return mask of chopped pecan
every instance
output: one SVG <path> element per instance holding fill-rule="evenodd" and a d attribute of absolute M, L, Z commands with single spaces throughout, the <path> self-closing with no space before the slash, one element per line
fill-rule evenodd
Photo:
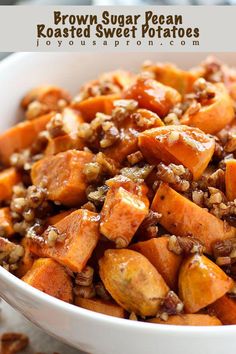
<path fill-rule="evenodd" d="M 1 354 L 14 354 L 19 352 L 23 350 L 28 346 L 29 342 L 29 340 L 27 336 L 21 333 L 8 332 L 1 335 Z"/>

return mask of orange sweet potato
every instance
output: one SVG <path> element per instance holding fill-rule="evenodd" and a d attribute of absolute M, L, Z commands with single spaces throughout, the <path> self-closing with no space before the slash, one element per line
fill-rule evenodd
<path fill-rule="evenodd" d="M 144 255 L 153 265 L 162 276 L 168 285 L 171 289 L 176 290 L 177 286 L 178 274 L 182 260 L 182 256 L 174 254 L 173 252 L 169 251 L 168 246 L 168 242 L 169 238 L 165 236 L 161 237 L 155 238 L 143 242 L 139 242 L 131 246 L 132 249 Z"/>
<path fill-rule="evenodd" d="M 215 144 L 214 139 L 213 139 L 202 132 L 198 129 L 185 126 L 169 126 L 165 127 L 154 128 L 140 133 L 139 138 L 139 146 L 143 154 L 150 163 L 154 164 L 162 161 L 168 164 L 171 163 L 182 164 L 191 171 L 195 180 L 201 177 L 208 164 L 211 159 L 214 152 Z"/>
<path fill-rule="evenodd" d="M 218 326 L 223 324 L 221 322 L 217 317 L 204 314 L 184 314 L 182 315 L 177 315 L 169 316 L 169 318 L 165 321 L 162 320 L 158 318 L 154 318 L 147 321 L 153 323 L 168 325 L 172 325 L 191 326 Z"/>
<path fill-rule="evenodd" d="M 197 78 L 199 78 L 201 74 L 200 70 L 195 70 L 185 71 L 180 69 L 172 63 L 157 63 L 153 64 L 143 66 L 144 71 L 149 71 L 155 74 L 155 79 L 165 85 L 170 86 L 178 91 L 182 95 L 191 92 L 193 89 L 193 84 Z"/>
<path fill-rule="evenodd" d="M 122 163 L 128 155 L 133 153 L 138 150 L 138 136 L 139 132 L 147 129 L 151 126 L 152 127 L 159 127 L 164 125 L 163 121 L 153 112 L 146 109 L 138 109 L 135 113 L 136 118 L 142 123 L 139 125 L 130 119 L 130 117 L 124 122 L 122 122 L 122 126 L 120 128 L 121 135 L 121 139 L 113 145 L 103 150 L 104 153 L 109 157 L 120 163 Z"/>
<path fill-rule="evenodd" d="M 236 159 L 228 159 L 230 160 L 226 160 L 225 182 L 226 188 L 226 195 L 228 199 L 228 200 L 233 201 L 235 198 L 236 200 Z"/>
<path fill-rule="evenodd" d="M 75 209 L 73 209 L 69 210 L 63 211 L 58 214 L 51 216 L 47 218 L 47 225 L 54 225 L 60 221 L 64 218 L 71 214 L 74 210 Z"/>
<path fill-rule="evenodd" d="M 49 110 L 57 110 L 58 108 L 58 101 L 63 100 L 67 103 L 69 103 L 71 98 L 70 97 L 69 93 L 63 89 L 55 86 L 46 85 L 44 86 L 37 87 L 28 92 L 21 102 L 21 105 L 23 109 L 27 109 L 30 103 L 34 102 L 32 101 L 37 101 L 46 105 Z"/>
<path fill-rule="evenodd" d="M 228 296 L 226 295 L 225 295 L 209 306 L 209 308 L 221 321 L 224 325 L 232 325 L 236 324 L 236 301 Z"/>
<path fill-rule="evenodd" d="M 73 149 L 80 150 L 82 150 L 84 146 L 84 142 L 79 138 L 78 137 L 67 134 L 50 139 L 48 143 L 45 151 L 45 155 L 55 155 L 61 152 L 62 152 Z"/>
<path fill-rule="evenodd" d="M 161 184 L 157 191 L 152 203 L 151 209 L 162 214 L 160 221 L 161 225 L 165 227 L 170 232 L 176 235 L 183 236 L 192 236 L 199 239 L 205 246 L 208 253 L 211 253 L 213 243 L 214 243 L 218 240 L 222 240 L 235 237 L 236 235 L 236 229 L 226 224 L 221 220 L 216 217 L 175 191 L 166 184 Z"/>
<path fill-rule="evenodd" d="M 2 201 L 10 199 L 12 195 L 13 186 L 21 181 L 21 176 L 14 167 L 3 170 L 4 171 L 0 172 L 0 201 Z"/>
<path fill-rule="evenodd" d="M 65 108 L 64 108 L 61 114 L 62 119 L 63 123 L 63 127 L 66 133 L 69 134 L 76 134 L 77 132 L 77 130 L 80 124 L 84 122 L 81 113 L 71 108 L 67 107 Z"/>
<path fill-rule="evenodd" d="M 155 316 L 159 309 L 162 300 L 167 294 L 169 289 L 162 277 L 151 263 L 144 256 L 137 252 L 126 249 L 120 250 L 107 250 L 99 262 L 100 274 L 102 280 L 106 288 L 117 303 L 128 311 L 144 316 Z"/>
<path fill-rule="evenodd" d="M 119 248 L 127 247 L 134 235 L 140 225 L 148 213 L 149 209 L 148 206 L 148 198 L 146 204 L 136 195 L 126 190 L 122 187 L 117 188 L 111 188 L 108 192 L 102 210 L 101 215 L 100 232 L 104 235 L 109 239 L 114 241 Z"/>
<path fill-rule="evenodd" d="M 168 86 L 166 86 L 152 79 L 144 77 L 139 77 L 134 84 L 133 84 L 123 93 L 123 97 L 127 99 L 133 99 L 139 102 L 139 108 L 145 108 L 152 111 L 156 113 L 161 117 L 166 116 L 172 107 L 177 103 L 181 101 L 181 95 L 174 89 Z"/>
<path fill-rule="evenodd" d="M 82 101 L 76 102 L 75 100 L 71 105 L 71 107 L 81 112 L 82 115 L 85 121 L 89 122 L 95 118 L 96 114 L 96 113 L 100 112 L 106 114 L 111 114 L 113 107 L 114 109 L 113 102 L 121 97 L 119 96 L 121 95 L 113 94 L 111 95 L 106 95 L 100 96 L 90 97 Z"/>
<path fill-rule="evenodd" d="M 75 272 L 80 272 L 85 266 L 98 242 L 99 236 L 99 215 L 84 209 L 79 210 L 75 211 L 54 225 L 59 232 L 66 235 L 65 242 L 56 242 L 54 246 L 49 246 L 46 244 L 41 244 L 34 240 L 31 240 L 30 245 L 30 251 L 40 257 L 51 257 L 63 265 L 66 266 Z"/>
<path fill-rule="evenodd" d="M 190 256 L 184 260 L 180 269 L 179 278 L 179 297 L 183 300 L 186 313 L 195 313 L 207 306 L 213 303 L 220 298 L 231 289 L 234 283 L 233 280 L 226 275 L 223 270 L 205 256 L 196 255 Z"/>
<path fill-rule="evenodd" d="M 226 87 L 222 83 L 218 83 L 214 85 L 215 89 L 215 97 L 209 101 L 209 103 L 201 106 L 200 110 L 195 112 L 190 108 L 186 111 L 181 120 L 181 124 L 189 125 L 200 129 L 206 133 L 215 134 L 222 129 L 234 119 L 234 113 L 233 102 L 227 91 Z"/>
<path fill-rule="evenodd" d="M 24 237 L 21 242 L 21 246 L 25 247 L 24 248 L 24 254 L 19 263 L 19 265 L 15 272 L 15 275 L 20 278 L 22 278 L 32 267 L 34 262 L 37 257 L 30 251 L 29 240 L 28 238 Z"/>
<path fill-rule="evenodd" d="M 115 303 L 111 301 L 107 301 L 95 298 L 91 299 L 81 298 L 77 296 L 75 298 L 75 305 L 86 309 L 89 310 L 107 315 L 115 317 L 124 318 L 125 318 L 125 313 L 124 309 Z"/>
<path fill-rule="evenodd" d="M 70 277 L 64 268 L 64 267 L 59 264 L 55 261 L 49 258 L 42 258 L 35 261 L 31 269 L 23 276 L 22 280 L 34 287 L 50 295 L 67 302 L 72 302 L 73 295 L 72 292 L 72 282 Z"/>
<path fill-rule="evenodd" d="M 121 187 L 127 191 L 138 196 L 144 203 L 148 208 L 149 205 L 149 201 L 147 198 L 148 188 L 145 183 L 139 184 L 141 183 L 136 183 L 130 179 L 122 175 L 118 175 L 113 178 L 106 180 L 106 185 L 111 189 L 116 190 L 120 188 Z"/>
<path fill-rule="evenodd" d="M 86 196 L 85 192 L 88 185 L 83 170 L 85 164 L 91 161 L 94 155 L 90 152 L 71 150 L 52 156 L 48 156 L 40 160 L 33 165 L 31 173 L 32 181 L 34 185 L 41 185 L 42 181 L 45 180 L 45 185 L 48 191 L 48 196 L 50 200 L 59 202 L 68 206 L 75 206 L 80 205 L 85 202 Z"/>
<path fill-rule="evenodd" d="M 3 164 L 8 165 L 10 156 L 15 152 L 25 149 L 31 146 L 41 131 L 44 130 L 47 124 L 52 117 L 53 113 L 48 114 L 41 117 L 31 121 L 26 121 L 18 124 L 14 126 L 0 135 L 0 159 Z"/>
<path fill-rule="evenodd" d="M 10 208 L 8 207 L 3 207 L 5 208 L 0 208 L 0 230 L 2 230 L 2 234 L 5 235 L 3 236 L 8 238 L 10 237 L 15 233 L 13 227 L 12 216 L 11 218 Z"/>

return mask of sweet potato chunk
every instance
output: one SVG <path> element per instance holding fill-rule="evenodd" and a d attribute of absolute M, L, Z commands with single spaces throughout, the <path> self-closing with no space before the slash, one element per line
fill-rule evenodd
<path fill-rule="evenodd" d="M 144 255 L 153 265 L 162 276 L 170 288 L 175 290 L 177 287 L 178 274 L 182 260 L 182 256 L 177 255 L 172 252 L 168 250 L 168 242 L 169 238 L 164 236 L 158 238 L 154 238 L 150 240 L 136 243 L 131 246 L 132 249 Z"/>
<path fill-rule="evenodd" d="M 168 325 L 172 325 L 193 326 L 218 326 L 223 324 L 221 322 L 217 317 L 203 314 L 185 314 L 183 315 L 177 315 L 169 316 L 169 318 L 165 321 L 162 320 L 158 318 L 154 318 L 147 321 L 153 323 Z"/>
<path fill-rule="evenodd" d="M 82 101 L 76 102 L 76 101 L 72 103 L 71 107 L 79 111 L 80 111 L 85 121 L 89 122 L 95 118 L 96 114 L 96 113 L 100 112 L 106 114 L 111 114 L 113 107 L 114 109 L 113 102 L 121 97 L 120 96 L 119 94 L 114 94 L 110 95 L 105 95 L 93 97 L 90 97 Z"/>
<path fill-rule="evenodd" d="M 195 70 L 185 71 L 180 69 L 172 63 L 153 63 L 155 64 L 145 65 L 143 68 L 144 71 L 149 71 L 155 74 L 155 79 L 163 84 L 171 87 L 175 89 L 182 95 L 191 92 L 193 89 L 193 84 L 197 78 L 199 78 L 201 74 L 200 70 Z"/>
<path fill-rule="evenodd" d="M 139 134 L 139 146 L 143 154 L 148 161 L 153 164 L 159 163 L 161 161 L 168 163 L 182 164 L 191 171 L 195 180 L 201 177 L 208 164 L 211 159 L 214 152 L 215 144 L 214 139 L 205 134 L 198 129 L 185 126 L 170 126 L 166 127 L 162 127 L 150 129 Z"/>
<path fill-rule="evenodd" d="M 226 195 L 228 199 L 228 200 L 233 201 L 235 198 L 236 200 L 236 159 L 229 159 L 231 160 L 226 160 L 225 182 L 226 188 Z"/>
<path fill-rule="evenodd" d="M 84 121 L 82 116 L 81 113 L 71 108 L 67 107 L 65 108 L 64 108 L 61 114 L 62 119 L 63 123 L 63 127 L 66 133 L 69 134 L 76 134 L 78 129 L 79 125 L 83 123 Z"/>
<path fill-rule="evenodd" d="M 186 111 L 181 120 L 181 124 L 189 125 L 200 129 L 206 133 L 215 134 L 222 129 L 234 119 L 234 113 L 233 102 L 227 91 L 226 87 L 222 83 L 218 83 L 214 85 L 215 89 L 215 97 L 207 104 L 201 106 L 200 110 L 195 112 L 190 108 Z"/>
<path fill-rule="evenodd" d="M 24 237 L 21 242 L 21 245 L 24 249 L 24 254 L 19 263 L 18 267 L 15 272 L 15 275 L 20 278 L 22 278 L 32 267 L 34 262 L 37 257 L 30 251 L 29 240 L 28 238 Z"/>
<path fill-rule="evenodd" d="M 10 157 L 13 153 L 21 150 L 30 147 L 37 137 L 40 132 L 45 129 L 47 123 L 48 123 L 54 114 L 50 113 L 42 116 L 32 121 L 26 121 L 18 124 L 14 126 L 0 135 L 0 159 L 3 164 L 8 165 Z"/>
<path fill-rule="evenodd" d="M 62 152 L 73 149 L 80 150 L 82 150 L 84 146 L 84 142 L 79 138 L 68 134 L 67 135 L 59 136 L 49 140 L 48 144 L 45 151 L 45 155 L 55 155 L 61 152 Z"/>
<path fill-rule="evenodd" d="M 236 324 L 236 301 L 232 298 L 228 297 L 230 296 L 225 295 L 209 306 L 209 308 L 221 321 L 224 325 L 232 325 Z"/>
<path fill-rule="evenodd" d="M 9 238 L 10 237 L 15 233 L 13 227 L 12 219 L 10 211 L 11 210 L 7 207 L 3 208 L 0 208 L 0 234 L 5 237 Z"/>
<path fill-rule="evenodd" d="M 127 157 L 129 155 L 137 151 L 138 149 L 138 138 L 139 132 L 143 131 L 147 129 L 151 126 L 152 127 L 159 127 L 164 125 L 163 121 L 158 117 L 155 113 L 145 109 L 137 109 L 134 115 L 139 122 L 139 125 L 134 122 L 136 121 L 131 120 L 129 116 L 126 122 L 122 122 L 122 126 L 120 129 L 121 139 L 113 145 L 103 150 L 104 153 L 109 157 L 120 163 L 122 163 Z"/>
<path fill-rule="evenodd" d="M 50 246 L 45 243 L 43 244 L 38 243 L 37 240 L 32 239 L 30 245 L 30 249 L 32 252 L 40 257 L 51 257 L 63 265 L 66 266 L 75 272 L 80 272 L 85 266 L 93 251 L 97 244 L 99 237 L 99 215 L 84 209 L 75 211 L 54 225 L 60 234 L 64 234 L 66 237 L 64 242 L 56 242 L 54 246 Z"/>
<path fill-rule="evenodd" d="M 28 92 L 21 102 L 21 105 L 23 109 L 27 109 L 30 103 L 34 102 L 35 101 L 39 102 L 43 104 L 47 107 L 49 111 L 57 110 L 60 106 L 60 101 L 62 100 L 66 102 L 64 103 L 69 103 L 71 98 L 70 97 L 69 93 L 63 89 L 59 87 L 47 85 L 37 87 Z"/>
<path fill-rule="evenodd" d="M 133 99 L 139 102 L 139 108 L 145 108 L 152 111 L 156 113 L 161 117 L 166 116 L 172 107 L 177 103 L 181 101 L 181 95 L 174 89 L 168 86 L 166 86 L 150 78 L 143 77 L 139 77 L 134 84 L 133 84 L 123 93 L 123 97 L 127 99 Z"/>
<path fill-rule="evenodd" d="M 76 296 L 75 299 L 75 305 L 86 309 L 89 310 L 107 315 L 115 317 L 124 318 L 125 318 L 125 312 L 123 308 L 113 302 L 109 301 L 102 300 L 97 298 L 93 299 L 79 298 L 81 297 Z"/>
<path fill-rule="evenodd" d="M 234 283 L 232 279 L 227 276 L 217 265 L 204 256 L 201 256 L 196 254 L 196 255 L 191 256 L 184 260 L 180 270 L 179 279 L 179 297 L 183 300 L 185 307 L 185 311 L 188 313 L 196 313 L 201 309 L 213 303 L 220 298 L 231 289 Z"/>
<path fill-rule="evenodd" d="M 12 195 L 13 187 L 15 184 L 19 183 L 21 179 L 21 175 L 17 172 L 15 168 L 12 167 L 2 171 L 1 173 L 0 171 L 0 201 L 2 201 L 10 199 Z"/>
<path fill-rule="evenodd" d="M 85 202 L 86 196 L 85 191 L 88 185 L 83 170 L 85 164 L 91 161 L 93 157 L 93 154 L 89 152 L 72 150 L 68 150 L 68 151 L 60 153 L 54 156 L 48 156 L 37 162 L 32 166 L 31 177 L 34 185 L 39 186 L 44 181 L 46 187 L 48 191 L 48 196 L 50 200 L 59 202 L 68 206 L 77 206 Z"/>
<path fill-rule="evenodd" d="M 216 217 L 175 191 L 166 184 L 161 184 L 157 191 L 152 203 L 151 209 L 162 214 L 160 221 L 161 225 L 165 227 L 170 233 L 181 236 L 188 236 L 190 235 L 200 240 L 205 245 L 207 253 L 211 253 L 213 244 L 218 240 L 223 240 L 235 237 L 236 233 L 236 229 L 226 224 L 221 220 Z"/>
<path fill-rule="evenodd" d="M 74 210 L 75 209 L 73 209 L 69 210 L 63 211 L 58 214 L 51 216 L 47 218 L 47 225 L 54 225 L 60 221 L 64 218 L 71 214 Z"/>
<path fill-rule="evenodd" d="M 42 258 L 35 261 L 31 269 L 23 276 L 22 280 L 34 287 L 48 294 L 66 302 L 72 302 L 73 295 L 72 294 L 72 282 L 69 276 L 64 267 L 59 264 L 55 261 L 49 258 Z"/>
<path fill-rule="evenodd" d="M 102 209 L 101 215 L 100 232 L 104 235 L 109 239 L 114 241 L 117 247 L 122 248 L 127 246 L 130 242 L 138 228 L 148 213 L 149 210 L 147 205 L 136 195 L 121 187 L 117 189 L 113 188 L 109 190 L 106 196 L 105 202 Z"/>
<path fill-rule="evenodd" d="M 166 295 L 169 289 L 162 277 L 151 263 L 144 256 L 137 252 L 126 249 L 120 250 L 106 250 L 104 256 L 99 260 L 100 274 L 101 278 L 106 288 L 117 303 L 130 312 L 145 316 L 155 316 L 159 309 L 162 300 Z"/>

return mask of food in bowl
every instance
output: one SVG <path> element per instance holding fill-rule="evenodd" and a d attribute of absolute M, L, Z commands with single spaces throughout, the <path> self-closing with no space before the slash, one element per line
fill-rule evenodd
<path fill-rule="evenodd" d="M 136 74 L 120 70 L 105 74 L 83 86 L 75 98 L 59 87 L 49 86 L 38 87 L 26 94 L 21 103 L 26 119 L 0 135 L 0 156 L 2 167 L 0 174 L 0 196 L 1 200 L 0 219 L 0 253 L 1 265 L 32 286 L 52 296 L 84 308 L 112 316 L 165 324 L 186 325 L 207 325 L 236 324 L 235 280 L 236 252 L 236 158 L 236 126 L 235 122 L 236 76 L 234 70 L 210 58 L 193 70 L 184 71 L 171 64 L 145 63 L 140 73 Z"/>

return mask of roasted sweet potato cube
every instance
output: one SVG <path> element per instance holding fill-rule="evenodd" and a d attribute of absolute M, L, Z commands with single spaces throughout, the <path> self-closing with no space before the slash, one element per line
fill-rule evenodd
<path fill-rule="evenodd" d="M 213 303 L 227 293 L 232 288 L 234 284 L 233 280 L 226 275 L 223 270 L 205 256 L 196 254 L 197 255 L 190 256 L 183 261 L 180 271 L 179 278 L 179 297 L 183 300 L 186 313 L 195 313 Z"/>
<path fill-rule="evenodd" d="M 34 102 L 35 101 L 39 102 L 43 104 L 51 111 L 56 110 L 60 107 L 60 102 L 62 99 L 65 103 L 69 103 L 71 98 L 70 97 L 69 93 L 63 89 L 59 87 L 47 85 L 43 85 L 45 86 L 40 86 L 33 89 L 29 91 L 21 101 L 21 105 L 23 109 L 27 109 L 30 103 Z"/>
<path fill-rule="evenodd" d="M 207 252 L 212 253 L 212 245 L 218 240 L 223 240 L 235 237 L 236 233 L 236 229 L 228 225 L 224 222 L 197 205 L 174 190 L 166 184 L 162 183 L 158 189 L 152 203 L 151 210 L 161 213 L 160 224 L 172 234 L 182 236 L 188 236 L 190 235 L 200 240 L 205 246 Z"/>
<path fill-rule="evenodd" d="M 77 296 L 75 298 L 75 305 L 86 309 L 89 310 L 107 315 L 115 317 L 124 318 L 125 318 L 125 310 L 121 307 L 115 303 L 111 301 L 107 301 L 95 298 L 91 299 L 81 298 Z"/>
<path fill-rule="evenodd" d="M 150 163 L 155 164 L 161 161 L 168 164 L 170 163 L 181 164 L 188 168 L 192 173 L 195 180 L 201 177 L 204 171 L 207 167 L 211 159 L 214 152 L 215 144 L 214 139 L 205 134 L 198 129 L 185 126 L 176 126 L 171 126 L 155 128 L 140 133 L 139 138 L 139 147 L 145 157 Z"/>
<path fill-rule="evenodd" d="M 46 293 L 47 294 L 57 298 L 66 302 L 72 302 L 73 297 L 72 290 L 72 282 L 70 277 L 63 266 L 58 263 L 52 259 L 48 258 L 41 258 L 35 261 L 31 269 L 23 276 L 22 280 L 34 287 Z"/>
<path fill-rule="evenodd" d="M 84 146 L 84 142 L 79 138 L 75 136 L 67 134 L 50 139 L 48 143 L 45 151 L 45 155 L 55 155 L 61 152 L 62 152 L 73 149 L 80 150 L 82 150 Z"/>
<path fill-rule="evenodd" d="M 143 68 L 144 71 L 148 71 L 154 73 L 155 79 L 165 85 L 170 86 L 178 91 L 182 95 L 193 91 L 193 84 L 197 78 L 201 77 L 201 70 L 195 70 L 185 71 L 180 69 L 172 63 L 152 63 L 154 64 L 145 65 Z"/>
<path fill-rule="evenodd" d="M 34 262 L 37 257 L 30 251 L 30 242 L 28 238 L 24 237 L 21 242 L 21 246 L 24 248 L 24 254 L 19 263 L 18 267 L 15 272 L 15 275 L 20 278 L 22 278 L 32 267 Z"/>
<path fill-rule="evenodd" d="M 0 135 L 0 160 L 4 165 L 9 165 L 9 161 L 10 157 L 13 153 L 27 148 L 31 146 L 41 131 L 44 130 L 48 122 L 49 122 L 53 115 L 51 112 L 38 118 L 34 120 L 22 122 L 12 127 Z"/>
<path fill-rule="evenodd" d="M 167 115 L 172 107 L 176 104 L 181 101 L 181 95 L 174 89 L 168 86 L 166 86 L 150 78 L 144 77 L 139 77 L 134 84 L 127 88 L 123 94 L 123 97 L 127 99 L 133 99 L 139 102 L 139 108 L 144 108 L 152 111 L 156 113 L 161 117 L 163 117 Z"/>
<path fill-rule="evenodd" d="M 224 325 L 235 325 L 236 323 L 236 303 L 235 299 L 228 297 L 230 296 L 225 295 L 219 299 L 215 302 L 209 306 L 209 308 L 221 321 Z"/>
<path fill-rule="evenodd" d="M 225 182 L 226 190 L 226 195 L 228 199 L 228 200 L 232 201 L 236 199 L 236 159 L 228 159 L 230 160 L 226 160 Z"/>
<path fill-rule="evenodd" d="M 99 272 L 105 287 L 117 303 L 128 311 L 143 316 L 155 316 L 160 308 L 162 301 L 167 294 L 169 289 L 162 277 L 148 259 L 141 254 L 132 250 L 127 249 L 113 250 L 111 249 L 106 251 L 104 255 L 99 262 Z"/>
<path fill-rule="evenodd" d="M 5 208 L 0 208 L 0 234 L 3 236 L 8 238 L 12 236 L 15 232 L 14 232 L 12 219 L 9 207 L 3 207 Z"/>
<path fill-rule="evenodd" d="M 63 128 L 64 128 L 66 133 L 69 134 L 76 134 L 77 132 L 77 130 L 80 124 L 84 122 L 83 118 L 80 112 L 77 111 L 69 107 L 65 107 L 67 108 L 64 108 L 61 114 L 63 123 Z"/>
<path fill-rule="evenodd" d="M 126 122 L 122 122 L 122 127 L 120 127 L 121 139 L 113 145 L 103 150 L 106 155 L 111 158 L 118 162 L 122 163 L 127 157 L 129 155 L 135 152 L 139 149 L 138 146 L 138 138 L 139 132 L 147 129 L 151 126 L 150 128 L 163 126 L 164 124 L 160 118 L 155 113 L 145 109 L 137 109 L 137 111 L 133 114 L 137 117 L 135 118 L 140 121 L 139 125 L 129 117 Z"/>
<path fill-rule="evenodd" d="M 64 218 L 71 214 L 74 210 L 75 209 L 73 209 L 69 210 L 63 211 L 55 215 L 51 216 L 47 218 L 47 225 L 54 225 L 60 221 Z"/>
<path fill-rule="evenodd" d="M 186 111 L 181 120 L 181 124 L 189 125 L 200 129 L 206 133 L 215 134 L 222 129 L 233 120 L 235 116 L 233 106 L 233 102 L 227 91 L 226 87 L 222 83 L 218 83 L 214 85 L 215 97 L 210 100 L 208 104 L 202 105 L 200 109 L 195 111 L 195 112 L 190 108 Z"/>
<path fill-rule="evenodd" d="M 32 166 L 31 177 L 34 185 L 39 186 L 44 180 L 44 184 L 48 191 L 48 196 L 50 200 L 69 206 L 78 206 L 84 203 L 86 198 L 85 192 L 88 185 L 83 170 L 85 164 L 91 161 L 93 157 L 93 154 L 89 152 L 72 150 L 68 150 L 68 151 L 60 153 L 54 156 L 48 156 L 37 162 Z"/>
<path fill-rule="evenodd" d="M 117 189 L 110 189 L 107 194 L 104 205 L 102 209 L 101 216 L 100 232 L 104 235 L 109 239 L 114 241 L 117 247 L 126 247 L 130 242 L 135 233 L 142 222 L 148 213 L 148 206 L 136 195 L 121 187 Z"/>
<path fill-rule="evenodd" d="M 150 240 L 136 243 L 131 246 L 132 249 L 144 255 L 153 265 L 162 276 L 168 285 L 171 289 L 176 290 L 178 281 L 178 274 L 182 260 L 182 256 L 174 254 L 173 252 L 169 251 L 168 246 L 169 238 L 165 236 L 162 237 L 154 238 Z"/>
<path fill-rule="evenodd" d="M 169 317 L 166 321 L 162 320 L 159 318 L 155 318 L 148 320 L 148 322 L 153 323 L 168 325 L 172 325 L 191 326 L 218 326 L 222 325 L 221 321 L 216 317 L 205 314 L 183 314 L 181 315 L 175 315 L 169 316 Z"/>
<path fill-rule="evenodd" d="M 8 200 L 11 198 L 13 190 L 13 186 L 21 181 L 21 175 L 17 172 L 15 168 L 12 167 L 2 171 L 1 173 L 0 171 L 0 201 Z"/>
<path fill-rule="evenodd" d="M 54 225 L 60 234 L 64 234 L 66 236 L 64 242 L 56 242 L 54 246 L 50 246 L 46 244 L 37 243 L 37 240 L 31 240 L 30 247 L 32 252 L 40 257 L 51 257 L 63 265 L 66 266 L 75 272 L 80 272 L 85 266 L 98 242 L 99 236 L 99 215 L 84 209 L 75 211 Z"/>
<path fill-rule="evenodd" d="M 81 112 L 82 115 L 85 121 L 89 122 L 95 118 L 96 114 L 98 112 L 106 114 L 111 114 L 112 110 L 114 107 L 113 102 L 121 97 L 120 96 L 119 94 L 112 94 L 110 95 L 106 95 L 91 97 L 88 98 L 79 102 L 75 101 L 71 104 L 71 107 Z"/>

